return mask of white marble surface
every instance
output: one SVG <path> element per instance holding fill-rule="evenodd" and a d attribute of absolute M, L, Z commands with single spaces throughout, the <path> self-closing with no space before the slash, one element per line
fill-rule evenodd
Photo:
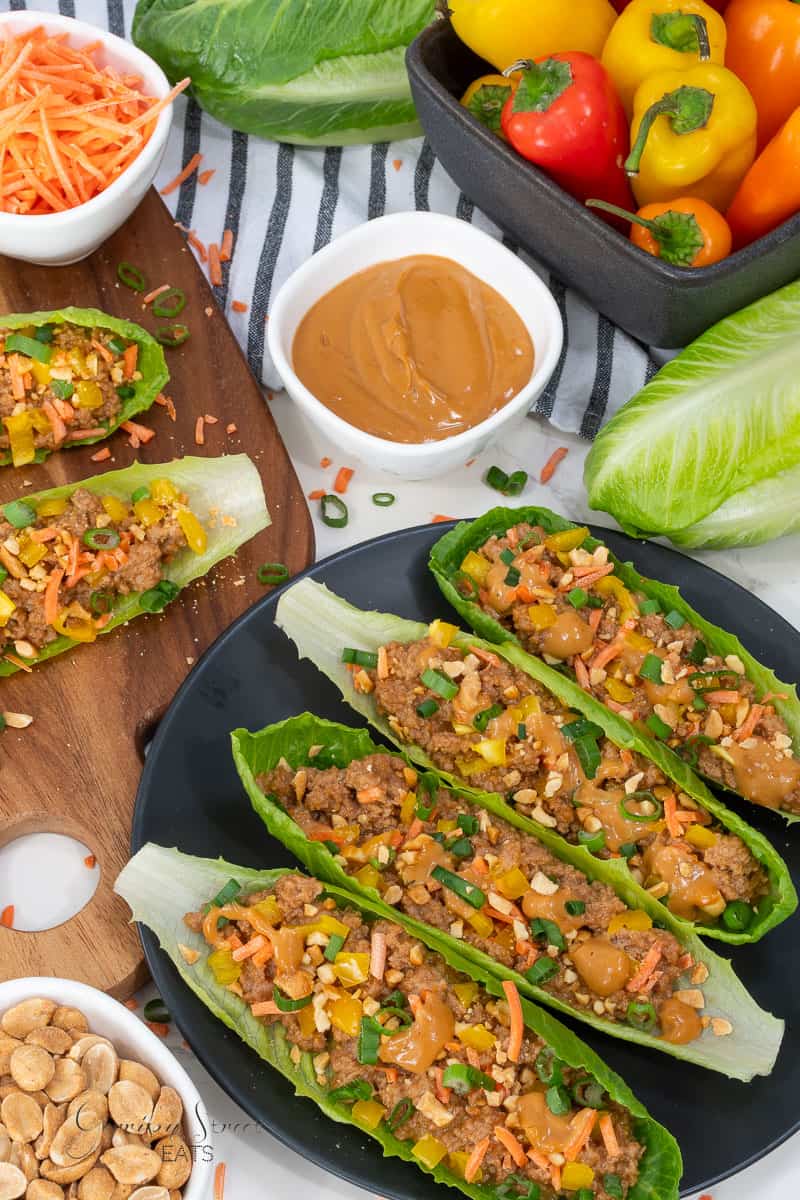
<path fill-rule="evenodd" d="M 529 419 L 473 464 L 435 481 L 412 483 L 393 480 L 378 468 L 343 459 L 334 446 L 324 443 L 284 395 L 272 400 L 273 410 L 306 492 L 331 485 L 336 469 L 343 464 L 357 469 L 346 497 L 351 519 L 344 530 L 326 528 L 315 516 L 318 558 L 381 533 L 427 522 L 437 513 L 456 517 L 478 515 L 498 499 L 480 480 L 490 463 L 496 463 L 508 471 L 519 468 L 529 471 L 532 479 L 520 502 L 542 502 L 576 519 L 589 516 L 581 480 L 586 444 Z M 255 1124 L 214 1084 L 172 1027 L 168 1041 L 197 1084 L 204 1101 L 216 1159 L 226 1163 L 225 1200 L 252 1200 L 254 1195 L 270 1196 L 270 1200 L 290 1200 L 299 1193 L 320 1200 L 357 1200 L 365 1194 L 307 1162 L 285 1148 Z M 706 554 L 705 561 L 758 594 L 795 625 L 800 627 L 800 602 L 797 595 L 800 536 L 757 549 Z M 714 1188 L 712 1200 L 787 1200 L 800 1192 L 800 1134 L 757 1165 Z M 32 900 L 25 895 L 26 881 L 33 897 L 38 873 L 19 870 L 19 858 L 25 849 L 21 838 L 10 853 L 17 858 L 15 900 L 23 908 Z M 547 488 L 533 482 L 554 448 L 562 445 L 570 449 Z M 68 887 L 75 870 L 54 863 L 50 872 L 51 888 Z M 371 501 L 372 492 L 390 489 L 398 498 L 391 508 L 378 508 Z M 326 454 L 334 460 L 326 471 L 318 464 Z M 14 864 L 7 856 L 0 866 L 0 876 Z M 141 1013 L 143 1003 L 153 992 L 150 988 L 139 996 Z M 613 523 L 602 515 L 591 514 L 598 524 Z M 279 497 L 269 496 L 272 509 L 279 507 Z"/>

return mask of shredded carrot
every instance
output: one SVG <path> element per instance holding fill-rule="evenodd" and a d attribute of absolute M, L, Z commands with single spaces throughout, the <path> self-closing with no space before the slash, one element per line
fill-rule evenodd
<path fill-rule="evenodd" d="M 169 1027 L 168 1023 L 147 1021 L 145 1022 L 153 1033 L 162 1038 L 167 1038 L 169 1031 Z"/>
<path fill-rule="evenodd" d="M 240 300 L 235 300 L 231 302 L 231 307 L 234 312 L 241 313 L 246 313 L 248 310 L 248 305 Z"/>
<path fill-rule="evenodd" d="M 135 997 L 131 997 L 124 1002 L 124 1006 L 132 1011 L 136 1011 L 140 1005 L 138 1001 Z"/>
<path fill-rule="evenodd" d="M 586 569 L 578 568 L 573 568 L 573 574 L 576 578 L 576 582 L 580 582 L 581 586 L 588 587 L 613 572 L 614 568 L 614 563 L 609 563 L 602 567 L 588 571 Z M 580 571 L 584 571 L 583 575 Z"/>
<path fill-rule="evenodd" d="M 338 494 L 346 494 L 350 481 L 354 473 L 354 469 L 347 467 L 341 467 L 337 474 L 333 486 L 333 490 Z"/>
<path fill-rule="evenodd" d="M 399 1074 L 396 1068 L 392 1067 L 380 1067 L 379 1069 L 383 1070 L 389 1083 L 397 1083 L 399 1076 Z"/>
<path fill-rule="evenodd" d="M 618 638 L 601 648 L 591 662 L 592 669 L 602 669 L 623 653 L 624 646 L 622 640 Z"/>
<path fill-rule="evenodd" d="M 319 464 L 322 469 L 326 469 L 331 466 L 332 462 L 332 458 L 325 456 L 321 458 Z"/>
<path fill-rule="evenodd" d="M 200 416 L 196 419 L 194 440 L 196 444 L 200 446 L 205 444 L 204 430 L 205 426 L 204 420 L 202 416 Z"/>
<path fill-rule="evenodd" d="M 224 1200 L 225 1177 L 226 1171 L 226 1164 L 222 1162 L 217 1165 L 215 1170 L 214 1181 L 214 1200 Z"/>
<path fill-rule="evenodd" d="M 606 1112 L 599 1117 L 598 1126 L 609 1158 L 615 1158 L 620 1156 L 620 1149 L 610 1113 Z"/>
<path fill-rule="evenodd" d="M 63 569 L 59 568 L 52 572 L 47 584 L 44 595 L 44 617 L 47 624 L 52 626 L 58 617 L 58 601 L 59 589 L 65 573 Z"/>
<path fill-rule="evenodd" d="M 45 400 L 41 406 L 50 423 L 52 429 L 54 441 L 56 445 L 65 440 L 68 431 L 63 420 L 53 405 L 49 400 Z"/>
<path fill-rule="evenodd" d="M 31 541 L 39 544 L 48 542 L 58 537 L 58 530 L 51 526 L 39 530 L 33 529 L 28 535 Z"/>
<path fill-rule="evenodd" d="M 547 461 L 542 470 L 540 476 L 540 484 L 547 484 L 553 476 L 559 464 L 568 455 L 568 448 L 564 447 L 558 447 L 553 453 Z"/>
<path fill-rule="evenodd" d="M 710 691 L 703 694 L 703 698 L 707 703 L 723 705 L 726 704 L 737 704 L 742 698 L 740 693 L 735 690 L 730 690 L 721 689 Z"/>
<path fill-rule="evenodd" d="M 395 170 L 399 172 L 403 164 L 403 160 L 398 158 L 392 159 L 392 165 Z"/>
<path fill-rule="evenodd" d="M 209 273 L 209 278 L 213 286 L 220 286 L 223 281 L 219 246 L 215 242 L 208 245 Z"/>
<path fill-rule="evenodd" d="M 111 450 L 107 447 L 105 447 L 90 456 L 90 460 L 94 462 L 100 462 L 108 460 L 111 456 Z"/>
<path fill-rule="evenodd" d="M 505 1126 L 499 1125 L 494 1128 L 494 1134 L 497 1139 L 510 1154 L 516 1165 L 520 1167 L 524 1166 L 527 1161 L 527 1155 L 521 1144 L 511 1131 Z"/>
<path fill-rule="evenodd" d="M 77 429 L 67 432 L 65 440 L 69 442 L 89 439 L 108 435 L 108 430 L 104 427 L 98 426 L 90 429 Z M 45 408 L 48 401 L 41 407 Z"/>
<path fill-rule="evenodd" d="M 408 842 L 414 840 L 422 832 L 424 825 L 421 819 L 416 816 L 411 823 L 405 840 Z"/>
<path fill-rule="evenodd" d="M 325 489 L 316 489 L 308 494 L 308 499 L 316 501 L 322 499 L 322 497 L 326 495 Z"/>
<path fill-rule="evenodd" d="M 603 614 L 603 610 L 599 608 L 592 609 L 588 619 L 589 626 L 593 633 L 596 634 L 602 619 Z"/>
<path fill-rule="evenodd" d="M 434 514 L 432 518 L 430 523 L 445 523 L 455 519 L 455 518 L 445 514 Z"/>
<path fill-rule="evenodd" d="M 23 375 L 20 369 L 20 360 L 18 354 L 9 354 L 6 359 L 10 374 L 10 379 L 12 387 L 12 394 L 15 399 L 24 399 L 25 395 L 25 385 Z"/>
<path fill-rule="evenodd" d="M 734 732 L 733 736 L 735 740 L 740 741 L 744 740 L 750 736 L 754 731 L 764 713 L 764 706 L 753 703 L 745 720 L 739 728 Z"/>
<path fill-rule="evenodd" d="M 154 301 L 157 297 L 165 292 L 170 290 L 170 284 L 162 284 L 145 295 L 142 299 L 142 303 L 146 305 Z"/>
<path fill-rule="evenodd" d="M 387 944 L 385 934 L 379 931 L 373 931 L 371 938 L 371 952 L 369 970 L 371 976 L 378 980 L 382 980 L 384 972 L 387 954 Z"/>
<path fill-rule="evenodd" d="M 102 343 L 94 339 L 92 339 L 90 344 L 100 355 L 107 364 L 112 364 L 114 361 L 114 354 Z"/>
<path fill-rule="evenodd" d="M 464 1171 L 464 1178 L 466 1182 L 471 1183 L 475 1178 L 478 1173 L 489 1146 L 490 1142 L 490 1138 L 484 1137 L 473 1149 L 467 1161 Z"/>
<path fill-rule="evenodd" d="M 93 869 L 96 865 L 96 859 L 95 855 L 91 854 L 84 858 L 84 865 L 89 869 Z"/>
<path fill-rule="evenodd" d="M 207 185 L 216 173 L 216 169 L 212 168 L 198 173 L 198 183 L 203 186 Z"/>
<path fill-rule="evenodd" d="M 677 808 L 677 802 L 674 793 L 670 792 L 664 797 L 664 816 L 668 831 L 673 838 L 681 838 L 683 831 L 681 825 L 676 816 Z"/>
<path fill-rule="evenodd" d="M 590 1108 L 584 1108 L 578 1112 L 571 1123 L 574 1130 L 574 1135 L 563 1151 L 565 1158 L 569 1161 L 575 1160 L 588 1141 L 594 1128 L 598 1115 L 598 1111 Z"/>
<path fill-rule="evenodd" d="M 313 831 L 307 831 L 306 834 L 309 840 L 322 842 L 329 841 L 337 845 L 344 845 L 346 840 L 345 835 L 340 832 L 328 827 L 323 827 Z"/>
<path fill-rule="evenodd" d="M 498 667 L 500 666 L 500 660 L 497 655 L 478 646 L 470 646 L 469 651 L 488 665 Z"/>
<path fill-rule="evenodd" d="M 156 436 L 155 431 L 148 427 L 134 421 L 129 420 L 122 422 L 121 428 L 138 439 L 142 444 L 146 444 Z"/>
<path fill-rule="evenodd" d="M 449 1104 L 451 1096 L 451 1090 L 443 1085 L 443 1076 L 444 1072 L 442 1067 L 435 1068 L 435 1090 L 436 1098 L 445 1106 Z"/>
<path fill-rule="evenodd" d="M 576 655 L 573 662 L 573 666 L 578 684 L 582 689 L 587 691 L 591 690 L 591 685 L 589 673 L 585 664 L 579 655 Z"/>
<path fill-rule="evenodd" d="M 178 189 L 182 183 L 192 175 L 197 169 L 204 156 L 196 152 L 181 171 L 166 185 L 160 191 L 160 195 L 168 195 Z"/>
<path fill-rule="evenodd" d="M 13 904 L 4 907 L 0 916 L 0 925 L 11 930 L 13 927 L 15 912 L 15 907 Z"/>
<path fill-rule="evenodd" d="M 243 961 L 254 956 L 258 952 L 262 950 L 268 944 L 266 939 L 262 934 L 258 934 L 241 947 L 233 951 L 232 957 L 235 962 Z"/>
<path fill-rule="evenodd" d="M 518 1062 L 521 1051 L 524 1028 L 524 1023 L 521 1002 L 517 988 L 513 981 L 505 980 L 502 985 L 509 1008 L 510 1022 L 510 1029 L 507 1056 L 511 1062 Z"/>
<path fill-rule="evenodd" d="M 651 946 L 636 972 L 626 985 L 626 990 L 634 993 L 640 991 L 645 985 L 655 969 L 662 956 L 662 949 L 660 943 L 656 942 Z"/>
<path fill-rule="evenodd" d="M 230 261 L 233 251 L 233 231 L 225 228 L 221 242 L 219 256 L 221 262 L 225 262 Z"/>
<path fill-rule="evenodd" d="M 208 252 L 204 243 L 198 238 L 193 230 L 189 230 L 187 237 L 187 241 L 197 252 L 202 262 L 208 261 Z"/>

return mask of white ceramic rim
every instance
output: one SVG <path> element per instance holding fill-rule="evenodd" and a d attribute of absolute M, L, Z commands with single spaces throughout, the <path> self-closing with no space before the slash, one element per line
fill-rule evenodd
<path fill-rule="evenodd" d="M 87 22 L 53 13 L 31 10 L 10 10 L 0 14 L 0 31 L 7 26 L 21 31 L 43 25 L 48 33 L 70 33 L 80 44 L 101 41 L 110 53 L 126 62 L 135 73 L 141 76 L 147 93 L 160 99 L 170 91 L 170 84 L 160 66 L 148 55 L 127 41 Z M 150 139 L 140 154 L 109 187 L 89 200 L 66 211 L 35 216 L 36 227 L 49 234 L 56 233 L 80 217 L 95 215 L 126 192 L 133 177 L 148 173 L 163 148 L 172 122 L 172 105 L 168 105 L 160 114 Z M 28 229 L 31 218 L 28 214 L 13 214 L 0 211 L 0 229 L 10 233 L 23 221 Z"/>
<path fill-rule="evenodd" d="M 28 998 L 42 997 L 79 1008 L 87 1014 L 91 1032 L 108 1037 L 114 1044 L 116 1036 L 103 1025 L 106 1015 L 110 1025 L 122 1026 L 126 1032 L 122 1035 L 130 1049 L 127 1053 L 140 1056 L 142 1062 L 154 1072 L 161 1083 L 175 1088 L 183 1102 L 185 1127 L 190 1149 L 194 1151 L 192 1175 L 182 1190 L 183 1200 L 206 1200 L 210 1195 L 213 1170 L 213 1154 L 199 1152 L 210 1146 L 209 1129 L 199 1116 L 203 1101 L 195 1085 L 172 1051 L 132 1012 L 121 1003 L 102 991 L 80 982 L 63 978 L 45 977 L 30 977 L 0 982 L 0 1013 Z"/>
<path fill-rule="evenodd" d="M 320 412 L 322 421 L 341 431 L 342 438 L 352 445 L 358 443 L 360 456 L 374 455 L 379 463 L 382 453 L 390 449 L 394 461 L 410 462 L 423 456 L 430 459 L 443 452 L 456 453 L 461 446 L 468 451 L 477 441 L 492 437 L 495 431 L 526 410 L 542 379 L 548 379 L 557 365 L 563 342 L 563 322 L 557 305 L 550 291 L 537 275 L 496 238 L 453 216 L 431 212 L 407 211 L 373 219 L 341 235 L 302 264 L 283 284 L 270 308 L 268 343 L 271 356 L 287 390 L 298 392 L 307 406 Z M 463 233 L 490 246 L 492 254 L 500 261 L 510 260 L 516 270 L 523 266 L 529 273 L 531 289 L 538 291 L 543 310 L 543 321 L 550 329 L 549 345 L 541 358 L 535 357 L 533 373 L 526 385 L 499 410 L 475 426 L 439 441 L 415 443 L 400 443 L 371 434 L 346 421 L 321 402 L 299 379 L 282 347 L 284 313 L 290 301 L 324 266 L 329 257 L 339 256 L 349 243 L 373 234 L 379 240 L 381 227 L 391 225 L 408 228 L 408 244 L 401 254 L 393 253 L 391 259 L 415 254 L 413 224 L 439 225 L 445 238 L 448 229 L 455 226 Z M 444 254 L 460 262 L 457 252 Z M 514 307 L 513 297 L 505 299 Z M 338 283 L 348 276 L 344 273 Z"/>

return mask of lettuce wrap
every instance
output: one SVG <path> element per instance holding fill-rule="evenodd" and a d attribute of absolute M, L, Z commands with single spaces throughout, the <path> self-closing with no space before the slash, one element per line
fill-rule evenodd
<path fill-rule="evenodd" d="M 0 327 L 15 330 L 31 326 L 35 328 L 50 324 L 69 323 L 90 329 L 97 328 L 111 331 L 138 345 L 137 371 L 142 379 L 129 381 L 125 387 L 132 392 L 123 402 L 115 420 L 97 422 L 106 429 L 103 434 L 71 441 L 58 448 L 72 448 L 95 444 L 112 434 L 126 421 L 149 409 L 170 378 L 163 349 L 153 336 L 136 323 L 112 316 L 96 309 L 89 308 L 67 307 L 59 310 L 0 315 Z M 41 448 L 36 451 L 34 462 L 43 462 L 53 451 Z M 11 465 L 12 458 L 10 450 L 0 450 L 0 465 Z"/>
<path fill-rule="evenodd" d="M 310 1053 L 305 1052 L 296 1064 L 279 1023 L 266 1027 L 239 997 L 217 982 L 207 962 L 209 948 L 201 934 L 193 933 L 183 922 L 184 913 L 199 909 L 234 877 L 244 890 L 253 891 L 272 887 L 280 877 L 293 873 L 283 869 L 261 871 L 237 867 L 224 861 L 197 858 L 149 843 L 134 856 L 117 879 L 114 890 L 129 904 L 133 918 L 151 929 L 184 982 L 216 1017 L 293 1085 L 296 1095 L 312 1100 L 327 1116 L 338 1123 L 355 1125 L 378 1142 L 385 1157 L 413 1162 L 437 1181 L 457 1189 L 474 1200 L 496 1200 L 497 1189 L 468 1183 L 442 1164 L 429 1171 L 412 1154 L 411 1144 L 393 1135 L 383 1121 L 374 1129 L 359 1123 L 345 1104 L 337 1101 L 317 1081 Z M 635 1186 L 628 1192 L 626 1200 L 676 1200 L 682 1167 L 679 1149 L 673 1137 L 649 1115 L 621 1079 L 566 1027 L 541 1009 L 522 998 L 523 1018 L 528 1029 L 546 1041 L 563 1063 L 588 1072 L 616 1102 L 628 1109 L 634 1118 L 633 1131 L 638 1141 L 646 1147 Z M 430 945 L 453 969 L 463 972 L 497 998 L 505 997 L 500 982 L 476 963 L 465 960 L 449 946 L 437 942 Z M 341 907 L 355 908 L 368 917 L 384 917 L 383 907 L 330 885 L 325 891 Z M 391 919 L 417 936 L 417 931 L 392 911 Z M 199 956 L 192 966 L 186 962 L 196 952 Z"/>
<path fill-rule="evenodd" d="M 270 524 L 260 475 L 251 460 L 243 454 L 211 458 L 187 457 L 166 463 L 150 464 L 135 463 L 126 468 L 22 497 L 26 505 L 35 506 L 45 500 L 68 497 L 79 487 L 101 496 L 113 496 L 128 502 L 134 491 L 166 477 L 188 496 L 188 506 L 206 528 L 207 545 L 202 554 L 183 547 L 171 560 L 163 564 L 163 577 L 181 589 L 207 573 L 217 562 L 235 553 L 239 547 Z M 105 634 L 145 612 L 158 611 L 142 603 L 143 592 L 116 596 L 108 623 L 98 633 Z M 69 637 L 59 636 L 41 649 L 30 665 L 50 659 L 80 644 Z M 11 675 L 21 668 L 4 657 L 0 662 L 0 676 Z"/>
<path fill-rule="evenodd" d="M 503 536 L 510 527 L 523 522 L 541 526 L 550 534 L 580 528 L 577 524 L 546 508 L 527 506 L 515 509 L 496 507 L 473 521 L 463 521 L 445 534 L 433 547 L 429 562 L 430 568 L 444 596 L 477 633 L 491 642 L 519 642 L 515 634 L 461 593 L 457 586 L 462 562 L 469 551 L 477 551 L 491 536 Z M 709 651 L 721 657 L 736 656 L 744 666 L 746 678 L 755 686 L 757 700 L 769 694 L 771 704 L 785 723 L 792 739 L 794 754 L 800 756 L 800 701 L 795 684 L 785 683 L 748 651 L 737 637 L 707 620 L 684 600 L 678 588 L 640 575 L 631 562 L 623 562 L 609 551 L 608 561 L 614 563 L 614 573 L 630 592 L 639 592 L 658 602 L 663 612 L 676 611 L 701 633 Z M 591 552 L 604 543 L 589 535 L 581 545 Z M 800 815 L 779 809 L 780 814 L 790 823 L 800 820 Z M 656 743 L 644 727 L 640 733 L 659 749 L 664 750 L 663 743 Z M 719 780 L 712 780 L 718 786 L 724 786 Z"/>
<path fill-rule="evenodd" d="M 741 984 L 728 961 L 717 956 L 653 897 L 604 870 L 610 865 L 592 857 L 585 873 L 593 880 L 609 883 L 630 908 L 642 907 L 657 925 L 673 933 L 695 964 L 703 963 L 709 974 L 703 985 L 706 1017 L 728 1019 L 734 1028 L 731 1036 L 717 1037 L 708 1026 L 698 1041 L 676 1046 L 626 1024 L 597 1016 L 590 1008 L 583 1009 L 567 1004 L 471 944 L 404 914 L 383 902 L 377 889 L 364 886 L 343 868 L 340 860 L 323 842 L 311 840 L 272 796 L 264 794 L 256 778 L 284 761 L 294 770 L 304 767 L 344 767 L 354 760 L 389 751 L 373 742 L 366 729 L 355 730 L 306 713 L 253 733 L 241 728 L 231 733 L 234 762 L 254 808 L 272 834 L 290 850 L 312 874 L 367 900 L 388 919 L 401 920 L 431 945 L 442 944 L 494 976 L 513 980 L 522 994 L 579 1019 L 608 1034 L 649 1047 L 745 1081 L 771 1071 L 782 1039 L 783 1023 L 760 1009 Z M 433 771 L 440 783 L 469 803 L 485 808 L 541 842 L 557 857 L 569 863 L 572 859 L 563 840 L 550 831 L 539 828 L 490 793 L 476 794 L 457 788 Z M 689 988 L 691 968 L 680 984 Z"/>
<path fill-rule="evenodd" d="M 450 644 L 464 651 L 475 646 L 499 656 L 543 686 L 561 702 L 590 720 L 617 746 L 642 754 L 731 833 L 739 837 L 764 869 L 769 881 L 770 893 L 763 898 L 749 929 L 739 932 L 716 926 L 697 926 L 681 918 L 675 918 L 687 932 L 698 932 L 736 945 L 757 940 L 793 913 L 797 906 L 797 895 L 787 867 L 770 842 L 714 797 L 687 765 L 663 746 L 640 735 L 635 728 L 583 692 L 573 681 L 508 641 L 498 647 L 459 630 Z M 411 643 L 427 637 L 428 625 L 387 614 L 360 610 L 312 579 L 305 579 L 285 590 L 277 606 L 275 621 L 295 643 L 300 657 L 308 657 L 340 690 L 345 700 L 391 742 L 399 746 L 418 764 L 430 769 L 434 765 L 417 745 L 400 743 L 387 720 L 378 713 L 374 698 L 355 689 L 351 672 L 342 660 L 343 647 L 358 647 L 372 652 L 389 642 Z M 626 861 L 622 857 L 601 862 L 602 878 L 640 907 L 647 893 L 631 877 Z M 572 844 L 531 819 L 529 829 L 542 839 L 545 834 L 560 846 L 564 858 L 587 874 L 598 861 L 585 846 Z M 484 805 L 486 795 L 468 787 L 456 777 L 439 772 L 464 795 L 471 793 Z M 496 810 L 506 815 L 510 808 L 499 794 L 495 796 Z"/>

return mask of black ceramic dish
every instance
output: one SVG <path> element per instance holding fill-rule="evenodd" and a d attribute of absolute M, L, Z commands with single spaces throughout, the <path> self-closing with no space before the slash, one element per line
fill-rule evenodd
<path fill-rule="evenodd" d="M 638 249 L 483 126 L 458 100 L 472 80 L 495 70 L 461 43 L 448 20 L 436 21 L 416 39 L 407 53 L 407 64 L 416 107 L 431 146 L 458 186 L 492 219 L 564 281 L 585 295 L 592 305 L 632 335 L 655 347 L 682 347 L 721 318 L 795 279 L 800 271 L 800 215 L 721 263 L 696 270 L 671 266 Z"/>
<path fill-rule="evenodd" d="M 229 731 L 239 725 L 254 729 L 306 710 L 347 723 L 360 723 L 333 687 L 307 660 L 299 663 L 293 646 L 274 625 L 277 591 L 252 608 L 215 642 L 184 683 L 159 727 L 147 758 L 137 798 L 132 834 L 133 852 L 148 840 L 205 857 L 222 856 L 235 864 L 267 868 L 295 864 L 285 849 L 269 837 L 252 810 L 236 775 L 230 754 Z M 684 1195 L 704 1189 L 762 1157 L 800 1127 L 800 995 L 795 982 L 800 946 L 800 918 L 797 914 L 761 943 L 733 951 L 737 972 L 761 1005 L 788 1020 L 786 1038 L 773 1076 L 745 1085 L 576 1026 L 576 1030 L 626 1079 L 643 1102 L 677 1136 L 685 1158 Z M 407 1163 L 383 1163 L 378 1146 L 352 1127 L 333 1124 L 308 1101 L 293 1098 L 291 1087 L 220 1023 L 183 984 L 147 929 L 142 931 L 147 960 L 162 996 L 190 1044 L 216 1080 L 250 1115 L 304 1157 L 375 1194 L 397 1200 L 443 1200 L 444 1190 Z M 312 567 L 307 573 L 360 606 L 428 620 L 445 615 L 447 608 L 426 566 L 431 545 L 443 534 L 442 526 L 426 526 L 389 535 L 350 549 Z M 624 535 L 602 531 L 614 553 L 634 559 L 641 571 L 681 585 L 687 600 L 739 635 L 748 648 L 791 680 L 800 678 L 800 635 L 760 601 L 714 571 L 655 544 L 635 543 Z M 747 819 L 773 839 L 800 883 L 800 842 L 777 816 L 743 804 Z"/>

